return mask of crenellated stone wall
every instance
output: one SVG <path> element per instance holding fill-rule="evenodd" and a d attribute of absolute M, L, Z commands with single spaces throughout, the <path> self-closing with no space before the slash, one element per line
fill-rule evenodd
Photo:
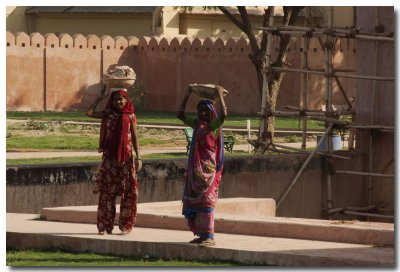
<path fill-rule="evenodd" d="M 137 72 L 137 82 L 143 85 L 146 91 L 146 101 L 145 109 L 153 111 L 175 111 L 189 83 L 210 83 L 222 85 L 230 92 L 226 99 L 231 113 L 240 114 L 253 114 L 260 110 L 260 101 L 257 88 L 255 69 L 248 56 L 251 51 L 247 40 L 243 38 L 226 40 L 211 38 L 204 39 L 153 37 L 115 37 L 90 35 L 86 37 L 80 34 L 75 35 L 50 33 L 43 36 L 38 33 L 27 34 L 22 32 L 14 34 L 6 31 L 6 63 L 7 111 L 58 111 L 85 110 L 101 90 L 101 75 L 112 65 L 129 65 Z M 300 97 L 300 73 L 287 73 L 281 86 L 281 91 L 278 97 L 278 108 L 284 105 L 298 106 Z M 336 68 L 354 70 L 356 49 L 353 40 L 337 40 L 335 45 L 334 64 Z M 325 99 L 324 78 L 318 75 L 310 75 L 308 108 L 318 110 Z M 317 39 L 311 38 L 308 49 L 310 69 L 323 69 L 323 49 Z M 300 52 L 304 50 L 301 45 L 301 38 L 291 38 L 287 60 L 291 68 L 301 68 Z M 349 97 L 354 96 L 354 80 L 344 78 L 341 82 Z M 335 84 L 333 103 L 338 104 L 346 104 L 339 90 Z M 277 53 L 279 38 L 275 38 L 273 45 L 273 60 Z M 195 100 L 188 103 L 190 108 L 194 110 Z"/>

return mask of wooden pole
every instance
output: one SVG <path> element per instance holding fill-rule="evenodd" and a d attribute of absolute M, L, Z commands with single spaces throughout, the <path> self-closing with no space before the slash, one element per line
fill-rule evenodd
<path fill-rule="evenodd" d="M 396 176 L 389 174 L 383 174 L 379 173 L 365 172 L 353 171 L 339 170 L 335 170 L 334 173 L 337 174 L 341 174 L 358 175 L 367 176 L 376 177 L 389 178 L 393 178 Z"/>
<path fill-rule="evenodd" d="M 329 75 L 336 77 L 352 78 L 357 79 L 371 80 L 384 81 L 394 81 L 394 77 L 384 77 L 372 76 L 356 75 L 352 75 L 347 73 L 341 72 L 333 72 L 330 74 L 328 74 L 325 72 L 320 71 L 316 70 L 311 70 L 295 68 L 289 68 L 273 67 L 269 67 L 265 69 L 267 69 L 276 70 L 274 71 L 291 72 L 298 72 L 303 73 L 320 75 L 327 76 Z"/>
<path fill-rule="evenodd" d="M 270 111 L 266 111 L 264 114 L 261 112 L 256 113 L 261 116 L 284 116 L 288 117 L 303 116 L 324 116 L 324 112 L 319 112 L 309 111 L 305 112 L 297 111 L 284 111 L 268 110 Z"/>
<path fill-rule="evenodd" d="M 276 208 L 277 210 L 285 199 L 288 194 L 296 183 L 299 178 L 308 164 L 314 156 L 321 145 L 323 140 L 327 137 L 326 136 L 331 130 L 333 126 L 331 123 L 320 140 L 317 144 L 315 148 L 306 160 L 292 181 L 286 190 L 279 199 L 276 206 Z"/>
<path fill-rule="evenodd" d="M 371 213 L 366 213 L 351 211 L 344 211 L 345 214 L 357 215 L 359 216 L 374 217 L 383 218 L 394 219 L 394 216 L 388 215 L 375 214 Z"/>
<path fill-rule="evenodd" d="M 308 105 L 307 93 L 308 89 L 308 76 L 306 73 L 302 73 L 301 76 L 301 109 L 304 113 L 307 109 Z M 306 36 L 302 38 L 302 43 L 303 51 L 301 55 L 301 57 L 302 69 L 307 70 L 308 68 L 308 58 L 309 40 Z M 307 133 L 307 117 L 303 115 L 302 122 L 303 126 L 302 127 L 302 142 L 301 149 L 305 149 L 306 147 Z M 305 18 L 304 23 L 306 27 L 309 16 L 310 8 L 306 6 L 305 11 Z"/>
<path fill-rule="evenodd" d="M 350 109 L 354 107 L 353 106 L 351 102 L 347 96 L 347 95 L 340 81 L 336 75 L 335 74 L 334 78 L 337 83 L 338 86 Z"/>
<path fill-rule="evenodd" d="M 351 29 L 345 30 L 338 28 L 330 28 L 329 26 L 322 28 L 307 27 L 295 26 L 280 26 L 276 27 L 255 27 L 255 29 L 262 30 L 276 34 L 287 34 L 300 36 L 301 35 L 307 35 L 313 37 L 323 37 L 327 35 L 330 35 L 334 37 L 357 38 L 362 39 L 377 40 L 386 41 L 390 41 L 394 42 L 394 33 L 362 33 L 357 29 L 353 28 Z"/>
<path fill-rule="evenodd" d="M 304 150 L 305 149 L 300 149 L 283 145 L 278 144 L 274 143 L 275 146 L 278 147 L 285 149 L 296 151 L 304 153 L 306 153 L 310 154 L 312 152 L 308 151 Z M 318 152 L 317 150 L 316 154 L 325 156 L 329 156 L 334 158 L 350 160 L 350 158 L 342 156 L 331 154 L 326 154 L 322 152 Z"/>
<path fill-rule="evenodd" d="M 333 94 L 333 79 L 332 81 L 333 71 L 332 59 L 333 57 L 332 53 L 333 51 L 333 36 L 328 32 L 326 38 L 324 45 L 324 51 L 325 59 L 324 66 L 326 75 L 325 76 L 326 102 L 326 116 L 331 118 L 333 110 L 332 104 Z M 332 194 L 332 178 L 329 168 L 330 159 L 326 157 L 325 164 L 325 169 L 327 185 L 327 210 L 331 209 L 333 205 Z M 332 154 L 333 144 L 333 137 L 332 132 L 330 129 L 327 135 L 327 148 L 328 146 L 327 154 Z M 333 7 L 327 7 L 328 13 L 328 30 L 332 30 L 333 24 Z M 330 215 L 328 212 L 328 219 L 330 219 Z"/>
<path fill-rule="evenodd" d="M 271 109 L 270 102 L 270 92 L 268 84 L 268 76 L 264 71 L 263 73 L 263 86 L 262 93 L 261 112 L 264 113 L 266 108 Z M 267 45 L 264 63 L 264 70 L 268 69 L 270 66 L 271 53 L 273 40 L 273 35 L 269 32 L 267 36 Z M 265 131 L 267 127 L 267 120 L 264 116 L 260 121 L 260 126 L 258 138 L 258 142 L 265 141 L 264 136 Z M 274 20 L 274 7 L 272 6 L 270 11 L 269 22 L 269 27 L 273 26 Z M 258 145 L 253 147 L 257 153 L 258 150 Z"/>

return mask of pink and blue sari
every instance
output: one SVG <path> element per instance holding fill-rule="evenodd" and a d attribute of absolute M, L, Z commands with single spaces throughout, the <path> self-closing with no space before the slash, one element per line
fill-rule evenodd
<path fill-rule="evenodd" d="M 221 180 L 223 167 L 223 144 L 222 125 L 213 130 L 210 123 L 216 120 L 217 114 L 215 107 L 211 101 L 203 100 L 199 103 L 205 103 L 211 112 L 211 122 L 201 121 L 199 118 L 195 120 L 192 141 L 190 147 L 183 199 L 183 209 L 182 213 L 188 221 L 188 225 L 191 231 L 202 239 L 214 238 L 214 211 L 218 198 L 219 184 Z"/>

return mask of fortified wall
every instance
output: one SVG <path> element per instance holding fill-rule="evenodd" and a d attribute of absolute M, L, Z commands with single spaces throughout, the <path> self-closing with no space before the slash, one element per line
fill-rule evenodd
<path fill-rule="evenodd" d="M 144 87 L 146 101 L 143 109 L 151 111 L 170 112 L 175 111 L 190 83 L 204 83 L 219 84 L 231 93 L 225 98 L 231 114 L 254 114 L 260 110 L 260 98 L 258 93 L 255 69 L 248 55 L 251 51 L 248 41 L 244 38 L 227 40 L 208 38 L 204 39 L 145 37 L 115 37 L 90 35 L 86 37 L 80 34 L 72 36 L 65 34 L 56 35 L 52 33 L 44 35 L 34 33 L 30 35 L 20 32 L 15 34 L 6 32 L 6 63 L 7 111 L 61 111 L 84 110 L 99 95 L 101 88 L 101 75 L 112 65 L 129 65 L 137 72 L 137 83 Z M 322 44 L 316 39 L 310 38 L 308 48 L 302 48 L 302 38 L 292 38 L 288 50 L 288 63 L 291 68 L 301 68 L 300 54 L 304 50 L 308 50 L 309 69 L 323 69 L 324 57 Z M 300 73 L 286 73 L 278 99 L 278 109 L 285 105 L 298 106 L 300 98 Z M 334 64 L 336 68 L 348 71 L 354 70 L 355 64 L 356 47 L 353 40 L 338 39 L 335 45 Z M 309 75 L 308 109 L 320 109 L 321 104 L 325 104 L 324 77 L 317 75 Z M 340 82 L 350 98 L 354 96 L 354 79 L 345 79 Z M 335 84 L 333 104 L 346 104 L 339 89 Z M 273 45 L 273 60 L 277 54 L 279 38 L 275 38 Z M 189 107 L 193 108 L 196 101 L 189 101 Z"/>

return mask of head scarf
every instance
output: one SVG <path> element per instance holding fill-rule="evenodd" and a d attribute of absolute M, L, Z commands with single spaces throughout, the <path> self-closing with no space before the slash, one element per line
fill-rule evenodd
<path fill-rule="evenodd" d="M 127 91 L 123 89 L 111 92 L 113 93 L 110 96 L 105 109 L 106 115 L 102 120 L 100 134 L 100 146 L 111 158 L 115 158 L 119 161 L 127 161 L 131 156 L 128 151 L 128 144 L 129 142 L 128 137 L 130 120 L 128 115 L 134 113 L 134 108 L 129 98 Z M 106 139 L 106 135 L 108 134 L 106 123 L 107 115 L 112 113 L 119 113 L 119 117 L 113 130 L 109 132 L 110 136 Z M 119 109 L 115 108 L 113 104 L 113 99 L 116 94 L 120 94 L 121 96 L 125 97 L 127 101 L 123 109 Z"/>
<path fill-rule="evenodd" d="M 210 112 L 210 121 L 216 119 L 218 116 L 218 114 L 216 110 L 215 103 L 212 101 L 206 99 L 201 99 L 197 105 L 197 110 L 200 106 L 201 105 L 205 105 L 208 109 Z M 199 120 L 200 118 L 200 117 L 198 114 Z M 197 113 L 199 114 L 199 112 Z"/>

